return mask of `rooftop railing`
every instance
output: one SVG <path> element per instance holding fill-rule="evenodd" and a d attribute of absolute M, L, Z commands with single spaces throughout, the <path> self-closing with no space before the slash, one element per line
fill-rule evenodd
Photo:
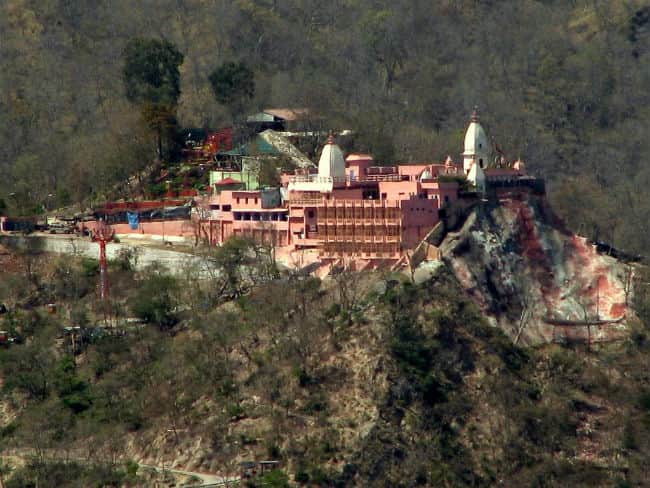
<path fill-rule="evenodd" d="M 409 175 L 402 175 L 395 173 L 390 173 L 388 174 L 379 174 L 339 177 L 323 177 L 316 175 L 294 175 L 289 177 L 289 183 L 343 183 L 366 182 L 400 181 L 409 181 Z"/>

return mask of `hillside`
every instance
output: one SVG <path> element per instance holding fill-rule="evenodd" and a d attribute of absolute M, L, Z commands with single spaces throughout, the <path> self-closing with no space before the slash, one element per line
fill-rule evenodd
<path fill-rule="evenodd" d="M 253 487 L 595 487 L 630 488 L 650 485 L 650 274 L 644 258 L 650 248 L 650 142 L 650 7 L 643 0 L 440 0 L 331 0 L 179 0 L 87 2 L 63 0 L 2 0 L 0 8 L 0 216 L 16 217 L 0 235 L 0 488 L 58 488 L 225 485 Z M 252 134 L 276 115 L 305 115 L 293 135 Z M 96 259 L 98 228 L 111 224 L 107 275 Z M 49 212 L 63 218 L 39 226 L 37 220 Z M 300 168 L 308 159 L 318 162 L 318 174 Z M 269 138 L 292 151 L 272 151 Z"/>
<path fill-rule="evenodd" d="M 648 60 L 650 45 L 648 6 L 643 1 L 439 1 L 337 1 L 324 4 L 307 0 L 288 0 L 279 2 L 167 0 L 134 3 L 126 0 L 97 4 L 59 1 L 5 0 L 0 7 L 2 75 L 0 79 L 0 168 L 5 176 L 0 197 L 11 212 L 28 214 L 77 202 L 97 201 L 136 171 L 148 166 L 155 155 L 155 136 L 141 118 L 139 108 L 127 100 L 123 77 L 125 45 L 134 38 L 167 38 L 184 57 L 180 70 L 180 95 L 175 113 L 179 127 L 222 127 L 264 107 L 310 107 L 325 118 L 327 129 L 352 129 L 358 135 L 350 150 L 372 153 L 380 162 L 441 160 L 461 147 L 461 129 L 474 105 L 479 105 L 496 143 L 510 151 L 509 158 L 524 157 L 532 173 L 547 178 L 557 211 L 574 231 L 636 253 L 648 248 L 647 160 L 650 154 L 646 132 L 648 124 Z M 224 63 L 244 61 L 254 73 L 255 95 L 237 109 L 217 102 L 208 79 L 211 72 Z"/>
<path fill-rule="evenodd" d="M 97 263 L 30 255 L 15 256 L 16 272 L 3 277 L 2 295 L 10 310 L 0 321 L 24 341 L 0 352 L 2 383 L 2 446 L 36 456 L 27 469 L 15 471 L 6 486 L 29 486 L 37 475 L 54 486 L 147 485 L 145 471 L 130 469 L 138 463 L 225 476 L 236 475 L 239 461 L 277 459 L 292 486 L 567 486 L 642 486 L 646 481 L 644 461 L 649 452 L 647 429 L 648 305 L 650 301 L 642 285 L 634 297 L 639 318 L 628 321 L 628 333 L 617 342 L 591 345 L 544 345 L 533 349 L 516 346 L 501 330 L 490 325 L 446 265 L 421 285 L 413 285 L 402 275 L 342 272 L 325 281 L 298 275 L 279 276 L 259 268 L 252 289 L 225 254 L 236 251 L 229 244 L 211 257 L 215 269 L 230 270 L 203 283 L 184 277 L 172 278 L 156 267 L 134 274 L 125 255 L 111 265 L 113 301 L 106 310 L 92 293 Z M 106 315 L 115 328 L 80 336 L 74 348 L 61 326 L 73 323 L 101 326 Z M 147 321 L 148 325 L 127 325 L 122 319 L 133 314 Z M 80 471 L 75 479 L 55 475 L 57 469 Z M 63 457 L 88 460 L 80 464 L 52 464 Z M 57 313 L 46 313 L 51 300 L 58 304 Z M 637 280 L 648 281 L 642 268 L 637 269 Z"/>

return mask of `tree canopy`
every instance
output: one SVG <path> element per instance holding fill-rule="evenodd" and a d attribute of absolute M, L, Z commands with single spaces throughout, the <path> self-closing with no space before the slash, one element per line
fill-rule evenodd
<path fill-rule="evenodd" d="M 127 99 L 133 103 L 176 106 L 181 92 L 179 67 L 183 61 L 184 57 L 171 42 L 166 40 L 137 38 L 129 41 L 124 51 L 124 65 L 123 74 Z"/>
<path fill-rule="evenodd" d="M 244 102 L 251 99 L 255 93 L 254 72 L 243 63 L 227 62 L 218 67 L 210 74 L 209 79 L 213 91 L 218 102 L 229 107 L 234 115 L 240 115 Z"/>
<path fill-rule="evenodd" d="M 123 76 L 126 92 L 126 99 L 140 107 L 143 118 L 151 128 L 155 130 L 157 135 L 158 156 L 162 159 L 163 155 L 163 139 L 169 140 L 173 139 L 177 124 L 176 117 L 176 107 L 181 93 L 179 67 L 183 61 L 183 54 L 179 52 L 173 44 L 166 40 L 134 38 L 127 43 L 124 53 L 124 63 Z"/>

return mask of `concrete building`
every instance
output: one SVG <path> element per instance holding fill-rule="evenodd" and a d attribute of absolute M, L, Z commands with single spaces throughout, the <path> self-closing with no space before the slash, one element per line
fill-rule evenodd
<path fill-rule="evenodd" d="M 308 252 L 312 260 L 319 260 L 324 264 L 346 258 L 366 268 L 396 262 L 409 254 L 440 221 L 444 209 L 460 199 L 476 198 L 476 194 L 487 196 L 487 192 L 498 197 L 526 186 L 538 190 L 540 181 L 526 175 L 524 162 L 517 161 L 508 167 L 502 159 L 496 167 L 488 165 L 489 151 L 487 137 L 475 110 L 466 132 L 461 164 L 456 164 L 449 155 L 443 162 L 377 166 L 371 155 L 353 153 L 345 157 L 333 136 L 329 137 L 321 152 L 318 165 L 305 165 L 290 173 L 282 174 L 280 188 L 260 188 L 245 181 L 244 172 L 224 168 L 219 175 L 215 170 L 210 176 L 211 190 L 208 195 L 195 198 L 191 207 L 154 211 L 146 210 L 141 204 L 136 208 L 105 208 L 103 214 L 98 216 L 112 224 L 117 234 L 130 233 L 175 236 L 218 246 L 233 236 L 249 236 L 258 241 L 275 245 L 278 255 Z M 165 202 L 165 206 L 181 204 L 177 202 Z"/>
<path fill-rule="evenodd" d="M 264 194 L 273 190 L 247 191 L 223 190 L 198 203 L 200 207 L 209 208 L 209 213 L 204 210 L 202 214 L 211 216 L 200 221 L 201 237 L 212 244 L 220 244 L 231 236 L 248 235 L 261 242 L 273 243 L 286 252 L 309 250 L 316 252 L 321 262 L 349 257 L 364 261 L 366 265 L 377 265 L 398 260 L 410 249 L 414 248 L 439 221 L 441 208 L 452 203 L 459 198 L 459 178 L 464 178 L 462 170 L 449 159 L 442 163 L 383 167 L 375 165 L 371 155 L 363 154 L 351 154 L 346 159 L 331 135 L 321 152 L 317 173 L 306 169 L 283 175 L 283 187 L 276 192 L 273 198 Z"/>

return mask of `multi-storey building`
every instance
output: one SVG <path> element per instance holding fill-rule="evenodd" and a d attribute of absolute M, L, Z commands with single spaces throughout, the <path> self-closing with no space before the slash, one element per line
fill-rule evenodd
<path fill-rule="evenodd" d="M 332 136 L 323 147 L 317 167 L 300 169 L 281 175 L 281 184 L 278 188 L 254 189 L 231 175 L 212 181 L 210 195 L 195 198 L 191 217 L 166 223 L 165 215 L 177 215 L 166 208 L 157 213 L 137 211 L 139 219 L 134 223 L 133 209 L 125 209 L 131 212 L 128 223 L 125 218 L 111 222 L 117 233 L 128 232 L 175 235 L 180 239 L 190 238 L 218 246 L 233 236 L 249 236 L 258 241 L 273 244 L 279 255 L 309 252 L 309 259 L 326 262 L 343 258 L 357 259 L 371 265 L 397 261 L 414 249 L 440 221 L 443 209 L 466 195 L 460 188 L 473 189 L 479 196 L 492 189 L 498 195 L 540 181 L 526 177 L 524 164 L 520 161 L 508 166 L 502 159 L 488 166 L 489 149 L 485 132 L 475 112 L 466 131 L 462 164 L 457 164 L 449 157 L 442 163 L 400 164 L 393 166 L 377 166 L 369 154 L 349 154 L 346 159 Z M 106 220 L 115 220 L 117 216 L 104 211 Z"/>
<path fill-rule="evenodd" d="M 440 209 L 458 199 L 460 182 L 465 179 L 462 169 L 449 158 L 444 163 L 411 165 L 376 166 L 371 156 L 362 154 L 351 154 L 346 159 L 334 139 L 330 137 L 322 151 L 317 171 L 301 170 L 293 174 L 283 174 L 281 188 L 254 191 L 222 190 L 216 185 L 213 195 L 199 203 L 200 236 L 213 244 L 220 244 L 233 235 L 248 235 L 258 240 L 274 244 L 283 251 L 314 250 L 321 260 L 352 257 L 373 261 L 397 260 L 409 249 L 413 249 L 440 220 Z"/>

